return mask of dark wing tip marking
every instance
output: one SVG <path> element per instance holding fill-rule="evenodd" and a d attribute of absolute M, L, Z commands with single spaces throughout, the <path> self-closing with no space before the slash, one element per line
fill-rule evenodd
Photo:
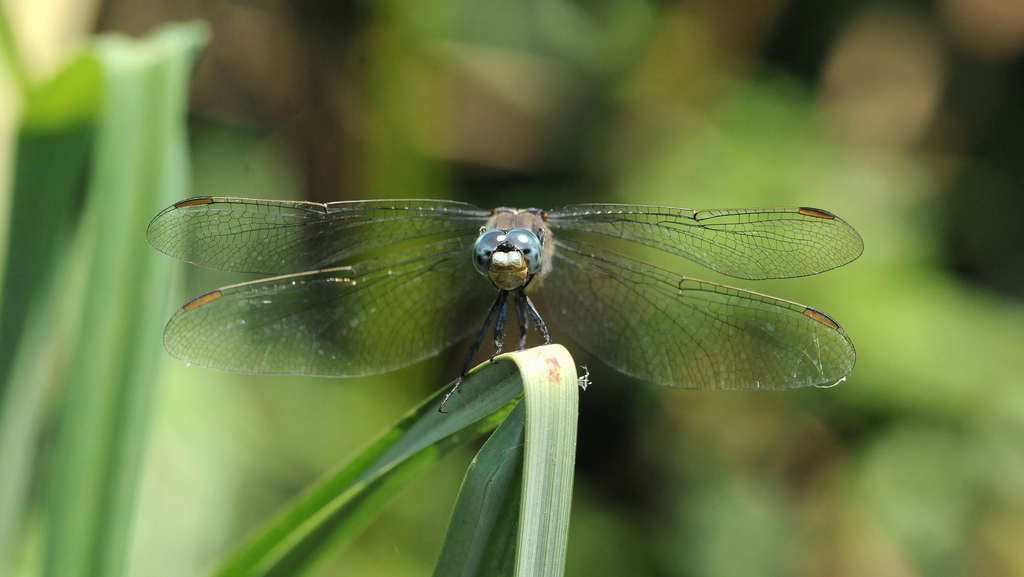
<path fill-rule="evenodd" d="M 806 207 L 800 207 L 798 212 L 802 215 L 807 216 L 824 219 L 833 220 L 836 218 L 833 214 L 823 210 L 814 208 Z"/>
<path fill-rule="evenodd" d="M 220 290 L 214 290 L 195 297 L 183 305 L 182 309 L 188 311 L 208 303 L 224 296 Z"/>
<path fill-rule="evenodd" d="M 205 196 L 207 197 L 194 197 L 180 201 L 174 204 L 174 208 L 184 208 L 208 204 L 212 204 L 214 201 L 212 197 Z"/>
<path fill-rule="evenodd" d="M 803 314 L 819 322 L 837 330 L 841 330 L 840 325 L 834 320 L 826 314 L 813 308 L 807 307 L 803 312 Z"/>

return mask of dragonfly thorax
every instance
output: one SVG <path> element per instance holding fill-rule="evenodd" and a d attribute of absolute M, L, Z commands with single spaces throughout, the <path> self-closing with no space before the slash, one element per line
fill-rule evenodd
<path fill-rule="evenodd" d="M 524 286 L 533 275 L 540 271 L 543 264 L 543 253 L 540 240 L 532 231 L 522 228 L 515 228 L 506 232 L 499 229 L 488 230 L 482 233 L 474 245 L 474 265 L 481 274 L 488 276 L 495 285 L 502 290 L 511 291 Z"/>

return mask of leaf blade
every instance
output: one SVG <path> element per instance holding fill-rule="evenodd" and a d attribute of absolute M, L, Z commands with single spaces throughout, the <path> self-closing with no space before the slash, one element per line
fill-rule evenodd
<path fill-rule="evenodd" d="M 462 386 L 462 393 L 451 398 L 446 406 L 448 413 L 442 414 L 436 410 L 448 388 L 438 391 L 375 441 L 354 459 L 318 481 L 263 527 L 211 574 L 218 577 L 297 575 L 313 567 L 328 550 L 348 544 L 370 518 L 413 478 L 448 453 L 493 429 L 507 416 L 523 389 L 515 366 L 507 363 L 486 363 L 469 375 Z"/>

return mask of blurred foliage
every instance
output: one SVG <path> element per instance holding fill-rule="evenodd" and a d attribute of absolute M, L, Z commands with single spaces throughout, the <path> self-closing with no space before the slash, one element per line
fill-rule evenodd
<path fill-rule="evenodd" d="M 144 228 L 152 212 L 183 193 L 187 182 L 184 119 L 187 83 L 198 48 L 205 43 L 205 27 L 184 25 L 165 29 L 143 42 L 112 34 L 98 39 L 57 74 L 39 83 L 23 71 L 12 75 L 20 83 L 25 115 L 18 126 L 6 237 L 6 255 L 0 317 L 4 340 L 0 377 L 0 572 L 54 575 L 120 575 L 126 573 L 160 354 L 159 333 L 170 292 L 172 268 L 133 240 Z M 0 14 L 0 34 L 6 34 L 7 62 L 21 64 L 5 18 Z M 47 450 L 32 453 L 43 442 Z"/>
<path fill-rule="evenodd" d="M 629 380 L 580 353 L 594 383 L 581 397 L 577 484 L 566 569 L 570 575 L 1017 575 L 1024 567 L 1024 305 L 1022 66 L 1024 10 L 1018 1 L 735 0 L 730 2 L 623 0 L 350 1 L 294 0 L 226 1 L 108 0 L 76 26 L 82 39 L 97 29 L 142 35 L 162 22 L 195 18 L 209 20 L 213 38 L 194 75 L 191 97 L 192 193 L 325 200 L 384 197 L 448 197 L 481 205 L 553 205 L 598 200 L 704 208 L 780 204 L 824 207 L 853 224 L 865 239 L 866 254 L 845 268 L 807 279 L 743 284 L 747 288 L 810 304 L 837 318 L 857 344 L 859 362 L 849 380 L 833 388 L 767 394 L 675 391 Z M 435 387 L 454 373 L 464 349 L 446 356 L 396 373 L 339 383 L 317 379 L 248 377 L 162 363 L 132 539 L 131 575 L 200 575 L 280 504 L 370 439 Z M 469 451 L 449 459 L 403 494 L 352 547 L 320 568 L 319 574 L 425 575 L 433 566 Z M 42 425 L 27 444 L 30 487 L 18 539 L 0 544 L 28 560 L 41 556 L 41 522 L 56 435 L 53 363 L 63 349 L 51 347 L 51 356 L 26 370 Z M 11 27 L 22 48 L 3 83 L 39 77 L 50 60 L 34 53 L 69 41 L 26 3 L 11 7 Z M 78 294 L 92 265 L 68 237 L 49 272 L 61 295 Z M 175 302 L 234 279 L 191 270 Z M 730 282 L 688 263 L 640 250 L 633 254 L 686 275 Z M 46 281 L 13 269 L 15 233 L 6 250 L 4 290 L 20 277 L 34 287 Z M 16 230 L 17 197 L 7 193 L 3 237 Z M 24 119 L 60 103 L 20 107 Z M 25 334 L 61 315 L 27 320 Z M 74 220 L 83 208 L 62 204 Z M 16 155 L 10 175 L 24 169 Z"/>

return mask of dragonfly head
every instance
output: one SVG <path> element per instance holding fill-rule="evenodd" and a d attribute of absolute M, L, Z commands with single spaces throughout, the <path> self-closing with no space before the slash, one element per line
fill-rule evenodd
<path fill-rule="evenodd" d="M 497 229 L 483 232 L 474 244 L 474 265 L 481 274 L 488 276 L 497 287 L 504 290 L 514 290 L 525 285 L 530 277 L 540 271 L 543 263 L 543 253 L 540 240 L 532 231 L 522 228 L 515 228 L 507 232 Z"/>

